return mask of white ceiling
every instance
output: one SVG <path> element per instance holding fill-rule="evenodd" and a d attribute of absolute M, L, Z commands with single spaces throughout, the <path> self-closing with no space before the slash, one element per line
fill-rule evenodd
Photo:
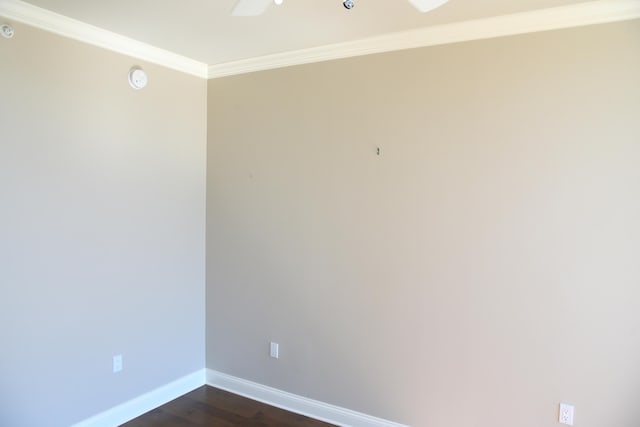
<path fill-rule="evenodd" d="M 28 3 L 195 60 L 210 65 L 222 64 L 250 58 L 350 41 L 409 30 L 580 3 L 586 0 L 451 0 L 444 6 L 422 15 L 405 0 L 356 0 L 356 8 L 347 11 L 342 5 L 342 0 L 285 0 L 282 6 L 272 5 L 265 14 L 259 17 L 234 17 L 229 14 L 236 0 L 29 0 Z"/>

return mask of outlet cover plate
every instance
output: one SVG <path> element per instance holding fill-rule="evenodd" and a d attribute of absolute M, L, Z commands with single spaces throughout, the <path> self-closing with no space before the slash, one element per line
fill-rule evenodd
<path fill-rule="evenodd" d="M 279 344 L 274 342 L 271 342 L 270 345 L 270 356 L 273 358 L 278 359 L 279 357 Z"/>
<path fill-rule="evenodd" d="M 559 420 L 560 424 L 568 425 L 573 426 L 574 420 L 574 406 L 566 403 L 561 403 L 559 413 Z"/>
<path fill-rule="evenodd" d="M 122 355 L 116 355 L 114 356 L 113 357 L 113 373 L 117 373 L 123 370 L 123 360 Z"/>

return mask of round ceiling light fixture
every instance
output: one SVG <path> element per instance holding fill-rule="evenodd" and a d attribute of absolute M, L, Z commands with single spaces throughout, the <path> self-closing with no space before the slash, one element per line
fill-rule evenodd
<path fill-rule="evenodd" d="M 273 0 L 274 4 L 278 5 L 282 5 L 283 4 L 283 0 Z"/>
<path fill-rule="evenodd" d="M 146 72 L 139 67 L 134 67 L 129 70 L 128 79 L 130 86 L 134 89 L 138 90 L 142 89 L 146 86 L 148 82 L 148 78 Z"/>
<path fill-rule="evenodd" d="M 8 39 L 13 37 L 15 32 L 13 27 L 8 24 L 2 24 L 0 27 L 0 33 L 1 33 L 3 37 L 8 38 Z"/>

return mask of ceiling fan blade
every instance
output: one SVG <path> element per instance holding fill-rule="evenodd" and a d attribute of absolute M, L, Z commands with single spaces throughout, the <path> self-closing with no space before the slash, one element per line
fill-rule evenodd
<path fill-rule="evenodd" d="M 430 11 L 446 3 L 449 0 L 408 0 L 413 6 L 421 12 L 425 13 Z"/>
<path fill-rule="evenodd" d="M 263 14 L 266 10 L 273 0 L 237 0 L 237 1 L 232 11 L 232 16 L 257 16 Z"/>

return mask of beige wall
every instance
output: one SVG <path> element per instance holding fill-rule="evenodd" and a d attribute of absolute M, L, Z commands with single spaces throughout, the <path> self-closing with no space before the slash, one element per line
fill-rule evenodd
<path fill-rule="evenodd" d="M 208 111 L 207 274 L 207 367 L 302 395 L 415 426 L 550 427 L 557 425 L 557 404 L 566 400 L 576 405 L 576 425 L 583 427 L 635 427 L 640 425 L 640 143 L 640 21 L 621 23 L 459 44 L 289 68 L 209 81 Z M 281 343 L 281 360 L 268 358 L 268 340 Z"/>
<path fill-rule="evenodd" d="M 0 40 L 0 425 L 14 427 L 66 427 L 197 370 L 204 365 L 204 251 L 206 142 L 206 81 L 17 24 L 15 38 Z M 147 89 L 135 92 L 127 84 L 127 71 L 135 64 L 145 67 L 150 79 Z M 124 355 L 124 370 L 117 375 L 111 374 L 113 354 Z"/>

